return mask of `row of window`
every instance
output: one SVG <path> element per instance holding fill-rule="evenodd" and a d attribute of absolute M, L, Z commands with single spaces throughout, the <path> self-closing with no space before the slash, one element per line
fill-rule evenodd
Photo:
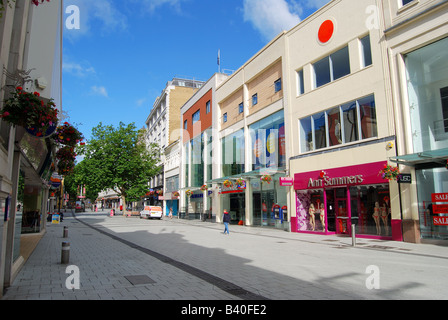
<path fill-rule="evenodd" d="M 192 116 L 192 123 L 193 125 L 198 121 L 200 120 L 200 109 L 198 109 Z M 210 113 L 211 109 L 211 102 L 210 100 L 206 102 L 206 114 Z M 184 130 L 187 130 L 188 126 L 188 119 L 186 120 L 184 120 Z"/>
<path fill-rule="evenodd" d="M 274 82 L 274 92 L 276 93 L 282 90 L 282 84 L 281 77 Z M 252 107 L 258 104 L 258 95 L 256 92 L 252 97 Z M 244 111 L 244 106 L 243 102 L 241 102 L 238 107 L 238 110 L 239 114 L 243 113 Z M 227 112 L 223 114 L 223 123 L 226 123 L 228 118 L 227 117 Z"/>
<path fill-rule="evenodd" d="M 377 122 L 374 95 L 371 95 L 312 115 L 300 120 L 300 133 L 301 153 L 348 143 L 375 137 L 377 136 Z"/>
<path fill-rule="evenodd" d="M 349 49 L 346 45 L 345 47 L 335 52 L 312 64 L 313 76 L 313 89 L 315 89 L 350 74 L 351 73 Z M 368 35 L 360 39 L 362 67 L 364 68 L 372 64 L 372 56 L 371 51 L 370 36 Z M 297 95 L 305 94 L 304 78 L 303 69 L 297 70 Z"/>

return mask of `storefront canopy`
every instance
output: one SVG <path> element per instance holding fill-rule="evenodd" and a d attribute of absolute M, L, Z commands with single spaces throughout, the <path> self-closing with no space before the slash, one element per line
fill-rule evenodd
<path fill-rule="evenodd" d="M 255 170 L 252 171 L 234 175 L 215 179 L 207 181 L 207 184 L 218 183 L 222 183 L 227 180 L 236 180 L 241 178 L 244 179 L 259 178 L 264 175 L 268 175 L 283 174 L 285 173 L 285 170 L 277 168 L 263 168 Z"/>
<path fill-rule="evenodd" d="M 418 164 L 432 162 L 439 162 L 445 164 L 448 158 L 448 148 L 441 149 L 428 151 L 411 154 L 393 157 L 390 158 L 390 161 L 400 164 L 411 166 L 414 166 Z"/>

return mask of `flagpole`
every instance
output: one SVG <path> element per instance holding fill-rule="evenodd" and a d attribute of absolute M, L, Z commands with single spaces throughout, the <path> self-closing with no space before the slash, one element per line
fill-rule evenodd
<path fill-rule="evenodd" d="M 217 59 L 218 67 L 218 73 L 221 73 L 220 68 L 220 48 L 218 51 L 218 61 Z"/>

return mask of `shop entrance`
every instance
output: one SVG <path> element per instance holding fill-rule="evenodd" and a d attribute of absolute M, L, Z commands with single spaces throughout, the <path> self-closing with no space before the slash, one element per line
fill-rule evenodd
<path fill-rule="evenodd" d="M 254 222 L 252 223 L 256 226 L 275 226 L 275 220 L 273 216 L 272 208 L 275 203 L 275 195 L 274 190 L 266 190 L 268 191 L 254 192 L 253 195 L 253 213 L 254 211 L 253 218 Z"/>
<path fill-rule="evenodd" d="M 350 229 L 350 217 L 347 202 L 347 188 L 338 188 L 334 189 L 326 189 L 327 215 L 328 231 L 335 232 L 338 234 L 348 234 Z"/>

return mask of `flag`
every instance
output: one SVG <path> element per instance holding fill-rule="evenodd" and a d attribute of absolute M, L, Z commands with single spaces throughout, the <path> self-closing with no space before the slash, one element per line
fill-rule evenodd
<path fill-rule="evenodd" d="M 220 50 L 218 50 L 218 53 L 217 64 L 220 65 Z"/>

